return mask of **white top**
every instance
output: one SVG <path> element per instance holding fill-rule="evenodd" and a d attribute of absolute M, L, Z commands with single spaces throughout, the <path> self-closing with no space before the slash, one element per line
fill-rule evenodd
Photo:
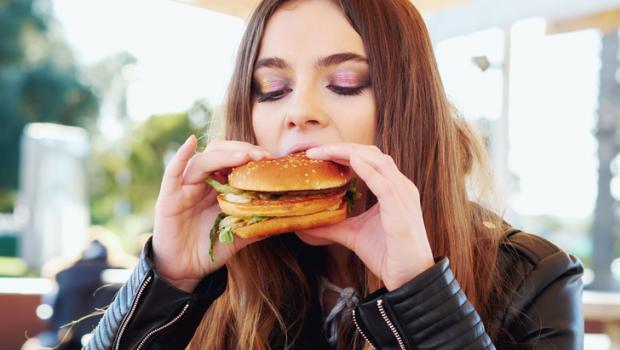
<path fill-rule="evenodd" d="M 347 318 L 351 317 L 351 311 L 359 302 L 360 297 L 359 292 L 352 287 L 341 288 L 332 283 L 323 276 L 320 276 L 320 283 L 319 298 L 321 309 L 324 310 L 323 301 L 323 295 L 325 290 L 328 289 L 339 294 L 337 301 L 324 319 L 323 328 L 327 337 L 327 341 L 331 346 L 335 346 L 337 341 L 337 330 L 339 325 Z"/>

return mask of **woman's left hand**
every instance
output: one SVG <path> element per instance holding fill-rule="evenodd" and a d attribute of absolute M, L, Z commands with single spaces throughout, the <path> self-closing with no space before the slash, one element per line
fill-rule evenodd
<path fill-rule="evenodd" d="M 350 166 L 377 198 L 378 203 L 367 211 L 358 216 L 349 218 L 338 224 L 301 231 L 299 233 L 330 240 L 340 244 L 353 251 L 374 275 L 380 278 L 389 291 L 398 288 L 434 264 L 433 254 L 427 236 L 423 219 L 418 189 L 398 168 L 391 157 L 381 152 L 376 146 L 350 143 L 336 143 L 313 148 L 305 151 L 309 158 L 335 161 Z"/>

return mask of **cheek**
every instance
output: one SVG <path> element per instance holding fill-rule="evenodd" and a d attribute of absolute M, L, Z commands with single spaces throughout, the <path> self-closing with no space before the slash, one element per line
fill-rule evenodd
<path fill-rule="evenodd" d="M 324 246 L 334 244 L 334 242 L 330 240 L 322 238 L 320 238 L 296 232 L 297 237 L 302 241 L 307 244 L 313 246 Z"/>
<path fill-rule="evenodd" d="M 339 102 L 338 105 L 334 105 L 335 110 L 332 114 L 333 121 L 341 136 L 343 141 L 364 144 L 374 144 L 376 128 L 376 115 L 374 99 L 371 95 L 364 95 L 351 99 L 350 103 L 345 103 Z"/>
<path fill-rule="evenodd" d="M 254 105 L 252 112 L 252 126 L 258 145 L 273 153 L 278 150 L 277 136 L 278 130 L 274 126 L 276 122 L 273 118 L 275 113 L 269 111 L 269 109 L 262 106 Z"/>

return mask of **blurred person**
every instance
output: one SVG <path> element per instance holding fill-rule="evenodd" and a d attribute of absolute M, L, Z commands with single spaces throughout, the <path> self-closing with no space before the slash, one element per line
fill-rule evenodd
<path fill-rule="evenodd" d="M 61 255 L 50 258 L 44 263 L 42 268 L 41 277 L 47 278 L 51 280 L 55 279 L 56 274 L 72 265 L 81 258 L 84 252 L 93 241 L 97 241 L 103 245 L 107 252 L 107 260 L 109 264 L 118 268 L 133 268 L 137 262 L 140 251 L 135 249 L 131 245 L 128 252 L 126 252 L 118 235 L 112 231 L 103 226 L 97 225 L 93 225 L 87 228 L 86 237 L 86 242 L 80 251 L 75 256 L 65 256 Z M 139 245 L 146 239 L 140 236 L 136 239 Z"/>
<path fill-rule="evenodd" d="M 53 312 L 50 322 L 50 328 L 58 334 L 63 343 L 62 349 L 81 349 L 81 337 L 91 331 L 97 323 L 99 319 L 95 317 L 81 320 L 73 325 L 68 327 L 74 320 L 79 319 L 110 303 L 116 290 L 115 288 L 106 288 L 101 278 L 103 271 L 112 267 L 108 261 L 108 250 L 99 241 L 94 240 L 87 247 L 80 258 L 70 267 L 59 272 L 55 278 L 58 288 L 53 304 Z"/>
<path fill-rule="evenodd" d="M 98 309 L 109 305 L 119 288 L 118 284 L 105 284 L 102 278 L 103 271 L 118 267 L 109 263 L 108 248 L 97 240 L 92 240 L 83 251 L 79 259 L 69 266 L 56 273 L 54 278 L 57 285 L 57 290 L 53 295 L 44 297 L 44 301 L 52 306 L 53 313 L 49 321 L 49 329 L 37 336 L 41 346 L 59 349 L 82 349 L 81 340 L 83 336 L 90 333 L 98 323 L 100 315 L 89 316 Z"/>
<path fill-rule="evenodd" d="M 544 239 L 511 227 L 490 204 L 490 182 L 484 146 L 448 101 L 438 73 L 430 39 L 421 16 L 409 0 L 263 0 L 250 19 L 240 47 L 236 67 L 228 89 L 226 139 L 212 141 L 203 152 L 196 152 L 197 142 L 193 135 L 182 145 L 167 166 L 156 205 L 154 234 L 144 247 L 140 261 L 96 328 L 86 349 L 410 349 L 581 349 L 583 345 L 583 319 L 581 307 L 582 267 L 579 261 Z M 338 224 L 265 238 L 234 238 L 232 245 L 215 241 L 215 263 L 209 258 L 209 231 L 219 213 L 215 192 L 204 180 L 252 160 L 268 159 L 304 149 L 309 158 L 331 160 L 351 167 L 362 184 L 363 197 L 353 216 Z M 468 196 L 470 179 L 479 187 Z"/>
<path fill-rule="evenodd" d="M 140 251 L 134 249 L 134 245 L 131 243 L 128 249 L 124 248 L 119 235 L 103 226 L 93 225 L 87 230 L 87 235 L 91 241 L 96 240 L 102 243 L 107 248 L 108 260 L 111 265 L 121 268 L 132 268 L 137 262 Z M 144 239 L 141 235 L 137 237 L 138 244 Z"/>

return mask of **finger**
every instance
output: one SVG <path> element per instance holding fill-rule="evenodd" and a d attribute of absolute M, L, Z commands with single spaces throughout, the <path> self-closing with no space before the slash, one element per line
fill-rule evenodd
<path fill-rule="evenodd" d="M 252 160 L 248 152 L 246 151 L 210 151 L 208 152 L 194 155 L 188 163 L 183 176 L 183 184 L 186 185 L 201 183 L 213 172 L 226 173 L 228 168 L 239 166 L 244 164 Z"/>
<path fill-rule="evenodd" d="M 205 207 L 214 202 L 216 197 L 218 193 L 214 190 L 206 183 L 201 183 L 193 185 L 187 186 L 182 186 L 180 190 L 183 192 L 183 210 L 189 209 L 195 207 Z"/>
<path fill-rule="evenodd" d="M 168 164 L 165 169 L 162 181 L 160 192 L 166 194 L 170 193 L 177 190 L 181 183 L 182 175 L 186 167 L 188 162 L 195 150 L 197 145 L 196 137 L 192 134 L 177 151 Z"/>
<path fill-rule="evenodd" d="M 409 195 L 412 193 L 417 194 L 417 187 L 399 170 L 392 157 L 382 152 L 379 148 L 374 145 L 364 145 L 352 143 L 337 143 L 310 149 L 306 152 L 311 158 L 329 160 L 350 163 L 350 159 L 352 155 L 356 155 L 372 167 L 379 173 L 385 177 L 389 182 L 398 186 L 403 186 L 408 191 L 397 191 L 399 195 L 404 202 L 408 202 L 415 199 L 416 196 Z"/>
<path fill-rule="evenodd" d="M 228 140 L 215 140 L 210 142 L 203 153 L 209 151 L 244 151 L 249 152 L 253 159 L 274 158 L 269 152 L 260 146 L 245 142 L 240 141 Z"/>
<path fill-rule="evenodd" d="M 351 157 L 351 163 L 354 170 L 366 184 L 369 189 L 374 193 L 377 198 L 378 204 L 376 210 L 379 210 L 382 221 L 391 223 L 393 229 L 399 227 L 401 228 L 392 230 L 387 234 L 407 231 L 401 227 L 405 221 L 412 215 L 412 208 L 403 199 L 406 195 L 399 192 L 406 192 L 400 190 L 397 185 L 388 181 L 379 173 L 375 169 L 355 155 Z"/>
<path fill-rule="evenodd" d="M 306 230 L 298 230 L 297 233 L 302 235 L 306 235 L 329 240 L 342 245 L 354 251 L 356 250 L 355 248 L 356 240 L 359 236 L 359 227 L 366 225 L 369 219 L 376 217 L 379 212 L 379 205 L 375 204 L 369 209 L 359 215 L 354 217 L 350 217 L 339 223 Z"/>
<path fill-rule="evenodd" d="M 379 172 L 386 176 L 391 172 L 398 171 L 398 169 L 392 158 L 388 155 L 382 152 L 379 148 L 374 145 L 366 145 L 351 143 L 335 143 L 314 148 L 307 150 L 306 153 L 310 158 L 328 160 L 337 160 L 350 163 L 351 155 L 357 155 L 361 157 L 369 164 Z"/>
<path fill-rule="evenodd" d="M 378 157 L 386 157 L 386 159 L 378 160 L 374 160 L 372 154 L 362 152 L 357 154 L 361 160 L 372 166 L 373 164 L 383 164 L 378 168 L 373 165 L 373 169 L 383 175 L 396 190 L 395 192 L 400 198 L 402 202 L 407 208 L 411 209 L 416 200 L 419 202 L 419 195 L 418 190 L 414 183 L 398 169 L 393 160 L 389 155 L 382 154 Z"/>
<path fill-rule="evenodd" d="M 197 154 L 190 160 L 183 177 L 183 184 L 190 184 L 201 183 L 208 177 L 211 172 L 224 170 L 228 168 L 239 166 L 253 160 L 249 152 L 245 151 L 208 151 L 210 152 Z"/>
<path fill-rule="evenodd" d="M 370 190 L 374 193 L 382 208 L 388 210 L 396 210 L 400 208 L 400 204 L 401 199 L 394 188 L 393 184 L 369 164 L 356 155 L 352 155 L 350 161 L 352 167 L 355 172 L 364 182 Z"/>
<path fill-rule="evenodd" d="M 211 151 L 229 151 L 233 152 L 238 151 L 247 151 L 252 159 L 252 160 L 271 159 L 275 158 L 273 155 L 260 146 L 254 145 L 246 142 L 226 140 L 216 139 L 209 144 L 203 153 Z M 210 176 L 221 182 L 226 182 L 226 178 L 231 171 L 230 167 L 213 172 Z"/>
<path fill-rule="evenodd" d="M 337 147 L 341 144 L 331 144 L 329 145 L 319 146 L 306 150 L 306 154 L 309 158 L 313 159 L 328 160 L 336 162 L 343 165 L 350 166 L 349 161 L 350 156 L 350 152 L 346 152 L 341 148 Z"/>
<path fill-rule="evenodd" d="M 351 229 L 351 222 L 356 218 L 349 218 L 339 223 L 305 230 L 298 230 L 297 233 L 301 235 L 306 235 L 318 238 L 330 240 L 343 246 L 351 250 L 354 250 L 354 239 L 353 235 L 358 231 Z"/>

